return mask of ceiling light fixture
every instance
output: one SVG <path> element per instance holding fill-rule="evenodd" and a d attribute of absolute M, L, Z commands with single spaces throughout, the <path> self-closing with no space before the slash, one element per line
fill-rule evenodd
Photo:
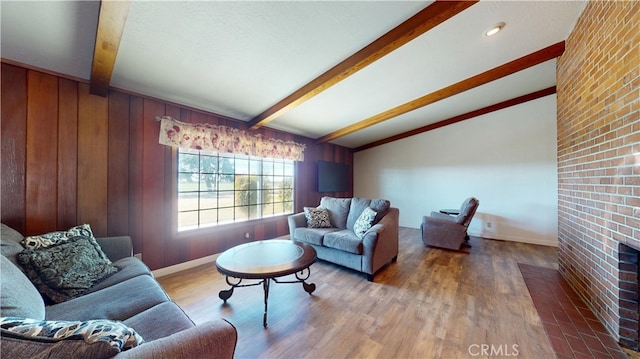
<path fill-rule="evenodd" d="M 490 36 L 494 35 L 503 29 L 506 24 L 503 22 L 501 22 L 497 24 L 490 29 L 485 32 L 485 36 Z"/>

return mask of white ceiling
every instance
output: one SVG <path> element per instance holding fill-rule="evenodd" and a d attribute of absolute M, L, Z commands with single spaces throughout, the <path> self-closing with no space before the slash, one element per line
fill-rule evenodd
<path fill-rule="evenodd" d="M 112 87 L 248 121 L 432 3 L 417 1 L 134 1 L 131 5 L 110 83 Z M 481 1 L 332 87 L 272 121 L 266 126 L 313 138 L 317 138 L 566 39 L 586 3 L 582 1 Z M 1 55 L 4 59 L 83 79 L 89 79 L 99 11 L 99 2 L 47 1 L 1 1 Z M 349 147 L 357 147 L 464 113 L 555 85 L 555 59 L 331 141 Z M 492 37 L 485 37 L 483 32 L 498 22 L 506 22 L 505 30 Z"/>

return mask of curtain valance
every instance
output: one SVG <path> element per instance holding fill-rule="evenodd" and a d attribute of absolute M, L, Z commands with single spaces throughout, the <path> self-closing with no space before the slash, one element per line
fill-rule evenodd
<path fill-rule="evenodd" d="M 179 121 L 169 116 L 159 116 L 155 118 L 160 122 L 159 144 L 182 148 L 214 151 L 224 153 L 230 153 L 271 158 L 277 158 L 298 161 L 303 161 L 305 145 L 290 141 L 286 142 L 281 140 L 267 139 L 260 135 L 252 135 L 242 130 L 226 126 L 206 124 L 192 124 Z"/>

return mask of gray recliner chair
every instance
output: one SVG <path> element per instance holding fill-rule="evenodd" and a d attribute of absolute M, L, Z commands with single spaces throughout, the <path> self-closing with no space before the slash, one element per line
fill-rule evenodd
<path fill-rule="evenodd" d="M 467 229 L 479 205 L 478 199 L 471 197 L 463 202 L 459 212 L 456 216 L 449 215 L 437 212 L 431 212 L 431 216 L 424 216 L 421 224 L 422 238 L 425 245 L 433 246 L 455 250 L 459 250 L 467 238 Z"/>

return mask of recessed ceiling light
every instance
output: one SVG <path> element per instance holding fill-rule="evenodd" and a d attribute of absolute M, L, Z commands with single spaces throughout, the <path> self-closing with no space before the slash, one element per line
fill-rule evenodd
<path fill-rule="evenodd" d="M 485 32 L 485 36 L 490 36 L 494 35 L 503 29 L 506 24 L 504 22 L 500 22 Z"/>

